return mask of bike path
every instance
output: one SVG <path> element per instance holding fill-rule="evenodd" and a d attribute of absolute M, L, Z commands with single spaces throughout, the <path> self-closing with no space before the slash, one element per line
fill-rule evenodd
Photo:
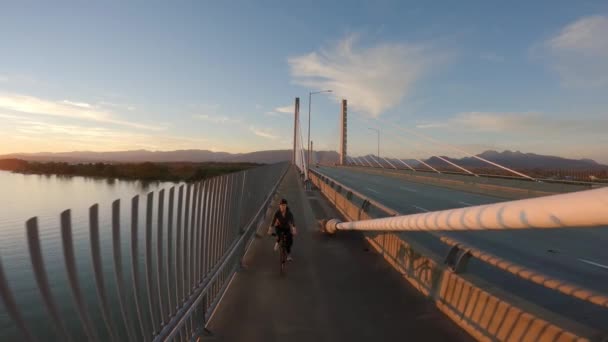
<path fill-rule="evenodd" d="M 289 264 L 285 277 L 279 274 L 279 253 L 273 251 L 273 239 L 265 236 L 255 239 L 244 259 L 245 268 L 236 274 L 217 309 L 210 318 L 207 328 L 212 334 L 203 340 L 224 341 L 384 341 L 394 340 L 467 341 L 473 340 L 440 312 L 430 300 L 422 296 L 377 254 L 369 249 L 361 234 L 357 233 L 328 236 L 319 233 L 317 220 L 329 217 L 338 217 L 336 212 L 325 202 L 319 192 L 303 192 L 296 169 L 291 168 L 279 188 L 279 196 L 288 199 L 298 230 L 292 253 L 294 261 Z"/>

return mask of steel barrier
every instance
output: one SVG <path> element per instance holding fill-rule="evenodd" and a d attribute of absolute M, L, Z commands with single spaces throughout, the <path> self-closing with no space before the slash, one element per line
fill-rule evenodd
<path fill-rule="evenodd" d="M 67 281 L 73 301 L 75 314 L 71 316 L 61 314 L 50 286 L 43 256 L 37 218 L 33 217 L 26 222 L 27 241 L 34 275 L 43 305 L 52 323 L 54 333 L 39 331 L 35 322 L 27 321 L 29 307 L 19 307 L 10 286 L 10 277 L 5 273 L 0 259 L 0 298 L 25 341 L 45 340 L 136 341 L 188 341 L 203 333 L 207 314 L 214 309 L 240 262 L 249 241 L 267 214 L 270 201 L 287 169 L 289 163 L 280 163 L 211 178 L 200 182 L 169 188 L 168 202 L 165 206 L 165 189 L 148 193 L 145 205 L 144 230 L 140 231 L 139 195 L 132 198 L 130 216 L 130 270 L 126 275 L 123 254 L 120 199 L 113 202 L 111 216 L 112 250 L 107 253 L 113 256 L 113 277 L 103 268 L 98 204 L 91 205 L 89 212 L 89 238 L 94 280 L 82 279 L 77 268 L 78 254 L 74 245 L 70 209 L 61 213 L 60 222 L 64 262 L 67 270 Z M 97 305 L 93 306 L 85 298 L 87 288 L 95 292 Z M 91 282 L 95 285 L 83 287 L 82 280 Z M 98 322 L 92 319 L 92 313 L 103 318 Z"/>
<path fill-rule="evenodd" d="M 325 226 L 330 230 L 356 229 L 364 231 L 369 242 L 391 265 L 397 269 L 421 292 L 435 299 L 439 308 L 475 337 L 482 340 L 508 340 L 512 338 L 498 337 L 503 333 L 497 329 L 489 329 L 492 323 L 475 313 L 480 298 L 497 303 L 509 309 L 511 329 L 516 326 L 525 330 L 532 322 L 541 322 L 544 327 L 541 332 L 535 330 L 527 333 L 526 338 L 533 336 L 547 338 L 558 333 L 556 340 L 578 339 L 575 334 L 519 309 L 478 288 L 470 282 L 460 277 L 459 273 L 465 270 L 466 262 L 469 258 L 473 257 L 527 281 L 604 308 L 608 305 L 606 296 L 560 280 L 552 278 L 537 271 L 523 268 L 496 258 L 491 258 L 491 254 L 440 235 L 436 235 L 447 247 L 460 246 L 451 249 L 443 265 L 419 253 L 417 247 L 413 247 L 393 233 L 404 228 L 409 231 L 426 231 L 435 234 L 442 230 L 468 229 L 477 222 L 479 212 L 482 208 L 477 208 L 475 216 L 471 221 L 472 208 L 457 209 L 396 217 L 399 213 L 341 184 L 346 191 L 337 191 L 336 186 L 338 182 L 312 169 L 310 173 L 314 185 L 332 202 L 345 218 L 354 222 L 341 222 L 331 219 Z M 602 209 L 607 202 L 608 189 L 593 190 L 589 197 L 596 199 L 596 203 L 585 208 L 585 221 L 563 217 L 574 210 L 571 205 L 553 216 L 546 215 L 555 227 L 559 226 L 584 224 L 594 226 L 608 221 L 608 211 Z M 552 224 L 540 219 L 539 215 L 520 216 L 520 211 L 505 209 L 505 203 L 500 203 L 502 210 L 482 210 L 483 217 L 498 216 L 494 223 L 484 224 L 483 228 L 494 229 L 514 228 L 511 221 L 505 221 L 506 217 L 523 218 L 519 224 L 521 228 L 533 226 Z M 477 296 L 475 303 L 463 302 L 453 295 L 454 285 L 461 289 L 467 289 L 468 296 Z M 573 323 L 571 331 L 578 331 L 593 337 L 598 332 Z M 544 200 L 540 198 L 513 202 L 514 203 Z M 549 203 L 560 203 L 559 199 L 549 199 Z M 574 193 L 557 196 L 581 196 Z M 347 199 L 354 194 L 358 201 Z"/>

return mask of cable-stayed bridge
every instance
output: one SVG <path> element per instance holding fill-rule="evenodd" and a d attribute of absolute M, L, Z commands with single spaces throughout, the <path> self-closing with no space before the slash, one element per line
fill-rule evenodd
<path fill-rule="evenodd" d="M 90 208 L 85 245 L 75 244 L 70 210 L 58 214 L 61 256 L 67 274 L 50 274 L 37 218 L 30 218 L 23 227 L 37 293 L 25 299 L 14 285 L 7 267 L 0 261 L 0 287 L 3 340 L 184 341 L 207 340 L 240 341 L 432 340 L 542 341 L 605 340 L 608 327 L 608 189 L 599 182 L 550 179 L 500 164 L 406 128 L 377 120 L 378 146 L 357 146 L 358 135 L 348 132 L 346 100 L 342 101 L 337 136 L 339 159 L 329 164 L 317 159 L 311 144 L 304 140 L 297 98 L 294 107 L 294 135 L 292 164 L 281 163 L 152 192 L 142 199 L 135 195 L 129 203 L 113 202 L 105 212 L 95 203 Z M 287 198 L 298 228 L 293 254 L 286 276 L 280 276 L 273 238 L 265 236 L 279 198 Z M 420 154 L 407 156 L 382 152 L 380 135 L 391 131 L 395 140 L 401 142 L 400 131 L 426 143 L 413 146 Z M 470 168 L 438 153 L 435 160 L 422 157 L 434 145 L 483 162 L 487 167 Z M 58 286 L 71 294 L 68 300 L 58 300 Z M 79 262 L 85 254 L 91 263 Z M 34 313 L 32 306 L 45 308 Z"/>

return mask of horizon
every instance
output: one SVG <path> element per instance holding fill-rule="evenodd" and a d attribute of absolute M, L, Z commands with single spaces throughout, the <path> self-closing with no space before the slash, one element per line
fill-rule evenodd
<path fill-rule="evenodd" d="M 337 151 L 339 100 L 348 99 L 349 152 L 355 155 L 375 154 L 376 136 L 369 127 L 381 128 L 380 154 L 425 158 L 435 155 L 465 156 L 440 146 L 429 144 L 403 131 L 412 130 L 472 154 L 507 150 L 608 163 L 608 111 L 608 3 L 597 1 L 573 4 L 565 1 L 539 2 L 519 7 L 478 1 L 466 4 L 418 5 L 390 1 L 379 4 L 293 4 L 256 5 L 249 3 L 220 4 L 188 3 L 180 7 L 169 4 L 152 4 L 143 9 L 134 4 L 43 3 L 33 6 L 6 4 L 0 14 L 0 36 L 5 54 L 0 55 L 0 154 L 36 153 L 203 150 L 232 153 L 248 153 L 292 148 L 294 98 L 299 96 L 302 127 L 308 118 L 308 92 L 329 89 L 333 92 L 315 95 L 312 102 L 311 138 L 316 150 Z"/>
<path fill-rule="evenodd" d="M 233 153 L 224 151 L 214 151 L 199 149 L 191 149 L 173 150 L 165 151 L 141 149 L 137 150 L 99 151 L 79 151 L 41 152 L 0 154 L 0 158 L 11 156 L 13 158 L 18 159 L 18 158 L 12 156 L 45 155 L 56 155 L 77 153 L 84 154 L 89 153 L 93 154 L 110 153 L 120 153 L 137 152 L 158 153 L 187 152 L 204 152 L 234 155 L 245 154 L 251 154 L 263 152 L 288 152 L 293 150 L 291 149 L 261 150 L 249 152 L 237 152 Z M 490 149 L 474 154 L 480 156 L 492 152 L 503 155 L 507 153 L 527 155 L 533 155 L 542 157 L 559 158 L 576 161 L 591 161 L 603 166 L 608 166 L 608 163 L 604 163 L 590 158 L 568 158 L 556 155 L 546 154 L 540 154 L 532 152 L 523 152 L 519 150 L 492 150 Z M 438 156 L 449 158 L 454 160 L 459 159 L 472 158 L 471 156 L 457 157 L 451 156 L 447 154 L 438 154 Z M 403 157 L 391 157 L 385 156 L 386 159 L 392 160 L 399 159 L 412 161 L 417 159 L 413 158 Z M 335 150 L 317 150 L 312 153 L 332 153 L 339 154 L 339 152 Z M 362 155 L 363 157 L 375 156 L 374 152 Z M 422 159 L 433 159 L 437 158 L 436 154 Z M 183 160 L 183 162 L 194 162 L 191 160 Z"/>

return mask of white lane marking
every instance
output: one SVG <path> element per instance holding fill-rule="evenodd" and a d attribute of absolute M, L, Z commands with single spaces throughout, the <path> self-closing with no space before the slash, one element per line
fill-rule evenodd
<path fill-rule="evenodd" d="M 429 212 L 430 210 L 414 205 L 412 205 L 413 207 L 418 209 L 419 210 L 426 212 Z"/>
<path fill-rule="evenodd" d="M 398 187 L 402 190 L 413 192 L 417 192 L 417 190 L 405 187 Z"/>
<path fill-rule="evenodd" d="M 473 204 L 461 201 L 457 202 L 459 203 L 467 206 L 474 206 Z"/>
<path fill-rule="evenodd" d="M 379 192 L 375 190 L 368 187 L 365 188 L 375 193 L 379 194 Z"/>
<path fill-rule="evenodd" d="M 606 269 L 608 269 L 608 266 L 591 261 L 579 258 L 576 259 L 578 260 L 585 263 L 589 264 Z"/>

